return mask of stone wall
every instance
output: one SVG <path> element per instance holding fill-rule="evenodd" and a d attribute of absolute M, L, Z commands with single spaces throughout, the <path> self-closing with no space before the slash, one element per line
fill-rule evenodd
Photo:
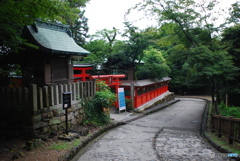
<path fill-rule="evenodd" d="M 68 109 L 68 125 L 71 126 L 81 123 L 84 119 L 84 112 L 82 108 L 81 104 L 95 95 L 95 90 L 96 88 L 95 81 L 91 81 L 87 82 L 81 82 L 39 87 L 36 85 L 32 85 L 28 88 L 0 88 L 0 137 L 14 137 L 18 136 L 29 137 L 48 132 L 55 132 L 65 129 L 65 109 L 63 109 L 62 100 L 62 93 L 71 92 L 71 108 Z"/>

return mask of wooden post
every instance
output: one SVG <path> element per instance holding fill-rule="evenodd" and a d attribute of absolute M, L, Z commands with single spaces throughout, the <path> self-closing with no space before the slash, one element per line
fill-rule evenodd
<path fill-rule="evenodd" d="M 67 91 L 65 92 L 70 92 L 71 94 L 71 98 L 73 98 L 72 85 L 73 84 L 69 83 L 67 85 Z"/>
<path fill-rule="evenodd" d="M 80 99 L 80 95 L 79 82 L 74 83 L 76 84 L 76 100 L 79 100 Z"/>
<path fill-rule="evenodd" d="M 49 89 L 48 93 L 49 91 L 49 105 L 52 106 L 54 105 L 54 86 L 49 86 L 48 90 Z"/>
<path fill-rule="evenodd" d="M 17 98 L 18 100 L 17 95 L 17 89 L 15 88 L 11 88 L 11 99 L 12 105 L 12 109 L 16 109 L 17 103 Z"/>
<path fill-rule="evenodd" d="M 76 89 L 76 84 L 74 82 L 72 85 L 72 100 L 75 101 L 76 99 L 76 92 L 77 94 Z"/>
<path fill-rule="evenodd" d="M 221 124 L 220 126 L 221 119 L 221 115 L 218 115 L 218 137 L 219 137 L 223 136 L 221 134 Z"/>
<path fill-rule="evenodd" d="M 211 114 L 211 122 L 212 130 L 212 134 L 214 131 L 214 116 L 215 115 Z"/>
<path fill-rule="evenodd" d="M 68 88 L 67 84 L 63 84 L 63 92 L 65 92 L 63 93 L 68 92 Z M 61 93 L 60 92 L 60 94 L 61 94 Z"/>
<path fill-rule="evenodd" d="M 83 86 L 83 98 L 86 98 L 86 82 L 82 82 Z"/>
<path fill-rule="evenodd" d="M 41 87 L 38 87 L 38 105 L 39 109 L 43 109 L 43 91 Z"/>
<path fill-rule="evenodd" d="M 56 92 L 55 93 L 56 96 L 58 100 L 59 101 L 54 104 L 57 105 L 62 103 L 62 94 L 64 90 L 63 89 L 63 85 L 59 84 L 61 85 L 57 85 L 59 86 L 55 88 L 59 90 Z"/>
<path fill-rule="evenodd" d="M 32 110 L 32 112 L 36 112 L 38 110 L 37 103 L 38 105 L 37 98 L 37 85 L 35 84 L 30 84 L 29 97 L 30 95 L 30 107 Z"/>
<path fill-rule="evenodd" d="M 17 88 L 17 96 L 18 100 L 17 98 L 18 107 L 21 107 L 22 109 L 23 105 L 23 92 L 22 88 Z"/>
<path fill-rule="evenodd" d="M 83 82 L 79 82 L 79 98 L 82 99 L 83 97 Z"/>
<path fill-rule="evenodd" d="M 93 97 L 95 95 L 96 91 L 96 80 L 94 79 L 92 80 L 93 84 Z"/>
<path fill-rule="evenodd" d="M 133 108 L 135 108 L 135 104 L 134 91 L 135 93 L 134 87 L 134 83 L 132 81 L 130 91 L 131 95 L 132 105 Z"/>
<path fill-rule="evenodd" d="M 228 133 L 228 138 L 229 144 L 232 144 L 233 142 L 234 141 L 230 138 L 234 137 L 231 135 L 233 135 L 232 130 L 232 118 L 235 118 L 232 116 L 230 117 L 229 118 L 229 123 L 228 127 L 229 125 L 228 130 L 229 130 Z"/>
<path fill-rule="evenodd" d="M 28 100 L 30 100 L 29 91 L 29 89 L 25 87 L 23 89 L 23 104 L 24 108 L 29 109 L 30 109 L 30 102 L 32 102 Z"/>
<path fill-rule="evenodd" d="M 90 92 L 91 94 L 90 89 L 90 82 L 88 81 L 86 82 L 87 88 L 87 97 L 89 100 L 90 96 Z"/>
<path fill-rule="evenodd" d="M 93 82 L 92 81 L 88 81 L 90 82 L 90 97 L 94 96 L 93 95 Z"/>
<path fill-rule="evenodd" d="M 49 108 L 49 95 L 48 86 L 44 86 L 43 89 L 43 107 L 45 107 Z"/>
<path fill-rule="evenodd" d="M 5 97 L 7 102 L 7 106 L 5 107 L 8 107 L 10 109 L 12 102 L 11 98 L 12 100 L 11 89 L 12 88 L 7 88 L 6 93 L 7 91 L 6 96 L 7 97 Z"/>

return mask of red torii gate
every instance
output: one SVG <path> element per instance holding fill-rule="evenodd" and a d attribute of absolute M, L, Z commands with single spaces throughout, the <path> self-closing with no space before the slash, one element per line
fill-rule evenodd
<path fill-rule="evenodd" d="M 115 75 L 93 75 L 92 78 L 94 79 L 98 79 L 106 82 L 107 85 L 111 88 L 115 90 L 115 93 L 117 97 L 118 95 L 118 89 L 120 84 L 121 84 L 119 79 L 121 78 L 125 78 L 126 76 L 123 74 L 119 74 Z M 117 108 L 119 108 L 118 99 L 117 100 L 115 104 Z"/>
<path fill-rule="evenodd" d="M 74 81 L 85 81 L 94 79 L 98 79 L 106 82 L 106 83 L 110 88 L 115 90 L 116 95 L 118 96 L 118 90 L 120 84 L 121 86 L 120 80 L 121 78 L 125 78 L 126 76 L 124 74 L 110 75 L 95 75 L 87 74 L 86 70 L 91 70 L 93 67 L 93 65 L 89 64 L 77 64 L 79 65 L 74 65 Z M 119 108 L 118 101 L 116 103 L 116 107 Z"/>

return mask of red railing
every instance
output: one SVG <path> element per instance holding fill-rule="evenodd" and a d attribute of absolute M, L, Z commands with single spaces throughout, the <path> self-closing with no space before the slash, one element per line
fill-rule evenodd
<path fill-rule="evenodd" d="M 167 85 L 165 86 L 164 86 L 154 90 L 148 92 L 140 95 L 139 96 L 135 96 L 135 108 L 136 108 L 153 99 L 164 93 L 168 91 L 168 85 Z"/>

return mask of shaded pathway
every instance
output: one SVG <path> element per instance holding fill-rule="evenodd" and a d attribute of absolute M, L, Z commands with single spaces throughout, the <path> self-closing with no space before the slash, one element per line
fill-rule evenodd
<path fill-rule="evenodd" d="M 198 160 L 215 160 L 217 161 L 226 160 L 226 158 L 215 157 L 214 154 L 218 153 L 199 136 L 200 129 L 201 125 L 202 117 L 206 103 L 204 100 L 187 98 L 181 98 L 180 101 L 170 106 L 152 114 L 119 127 L 112 130 L 107 133 L 95 142 L 84 151 L 81 151 L 78 156 L 73 159 L 80 161 L 84 160 L 99 161 L 123 161 L 128 160 L 135 161 L 174 160 Z"/>

